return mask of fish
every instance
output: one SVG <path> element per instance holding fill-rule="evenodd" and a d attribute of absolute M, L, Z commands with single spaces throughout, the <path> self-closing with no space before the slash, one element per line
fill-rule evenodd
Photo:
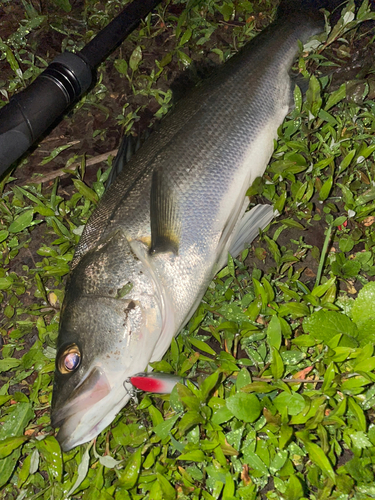
<path fill-rule="evenodd" d="M 104 195 L 86 225 L 74 255 L 61 310 L 51 411 L 51 424 L 58 430 L 57 437 L 63 450 L 67 451 L 94 438 L 109 425 L 131 397 L 130 377 L 145 371 L 149 363 L 160 360 L 169 347 L 174 336 L 178 334 L 194 313 L 214 275 L 227 263 L 228 252 L 235 257 L 273 218 L 272 207 L 260 205 L 247 212 L 249 201 L 245 194 L 256 178 L 263 174 L 273 151 L 278 129 L 290 109 L 292 85 L 289 73 L 299 49 L 299 40 L 303 43 L 324 28 L 323 16 L 309 9 L 318 2 L 284 2 L 281 17 L 246 44 L 208 79 L 199 84 L 176 104 L 142 146 L 132 157 Z"/>

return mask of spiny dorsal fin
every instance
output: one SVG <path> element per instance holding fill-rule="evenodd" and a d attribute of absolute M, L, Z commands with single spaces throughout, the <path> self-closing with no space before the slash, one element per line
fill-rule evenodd
<path fill-rule="evenodd" d="M 116 156 L 113 162 L 112 168 L 107 180 L 106 185 L 106 191 L 109 187 L 114 182 L 120 173 L 124 170 L 125 166 L 136 152 L 137 152 L 144 143 L 147 140 L 151 133 L 149 129 L 146 129 L 142 135 L 136 138 L 130 135 L 124 136 L 121 142 Z"/>
<path fill-rule="evenodd" d="M 165 252 L 169 252 L 178 253 L 180 234 L 180 220 L 178 206 L 176 199 L 175 193 L 169 181 L 168 177 L 161 168 L 156 168 L 152 176 L 150 208 L 151 232 L 151 243 L 150 254 Z"/>

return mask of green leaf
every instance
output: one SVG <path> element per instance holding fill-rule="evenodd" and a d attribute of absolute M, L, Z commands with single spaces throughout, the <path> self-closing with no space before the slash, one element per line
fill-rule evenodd
<path fill-rule="evenodd" d="M 19 402 L 11 408 L 4 421 L 2 426 L 0 426 L 0 441 L 4 441 L 8 438 L 19 436 L 23 433 L 26 426 L 34 414 L 31 408 L 31 404 L 27 402 Z M 9 456 L 0 460 L 0 487 L 2 487 L 10 478 L 16 465 L 21 453 L 21 449 L 19 445 Z"/>
<path fill-rule="evenodd" d="M 305 440 L 304 445 L 311 461 L 315 464 L 321 469 L 323 473 L 331 479 L 334 484 L 336 483 L 336 476 L 334 472 L 331 464 L 328 458 L 322 449 L 316 444 L 309 441 Z M 302 433 L 295 433 L 298 437 Z"/>
<path fill-rule="evenodd" d="M 178 428 L 184 433 L 196 425 L 203 423 L 203 417 L 196 411 L 189 411 L 185 413 L 185 414 L 181 419 L 180 424 L 179 422 Z"/>
<path fill-rule="evenodd" d="M 374 323 L 373 318 L 370 318 L 366 320 L 358 323 L 358 327 L 359 331 L 357 339 L 359 342 L 361 346 L 365 345 L 369 343 L 375 343 L 375 338 Z"/>
<path fill-rule="evenodd" d="M 313 75 L 311 75 L 309 83 L 309 87 L 306 93 L 306 103 L 307 107 L 314 117 L 318 116 L 318 113 L 321 106 L 322 100 L 320 96 L 320 85 L 318 79 Z"/>
<path fill-rule="evenodd" d="M 192 35 L 192 31 L 189 27 L 184 33 L 181 38 L 180 41 L 179 46 L 181 46 L 188 42 L 190 39 Z"/>
<path fill-rule="evenodd" d="M 332 385 L 331 385 L 335 375 L 334 363 L 332 361 L 326 369 L 324 376 L 324 381 L 321 389 L 324 394 L 327 389 L 331 389 Z"/>
<path fill-rule="evenodd" d="M 127 74 L 128 70 L 128 66 L 127 62 L 123 59 L 116 59 L 114 62 L 114 66 L 119 73 L 125 75 Z"/>
<path fill-rule="evenodd" d="M 157 436 L 158 436 L 162 439 L 165 439 L 169 434 L 175 423 L 180 417 L 179 415 L 174 415 L 176 416 L 171 417 L 157 425 L 157 426 L 153 428 L 153 430 Z"/>
<path fill-rule="evenodd" d="M 202 450 L 194 450 L 183 454 L 178 457 L 179 460 L 185 460 L 189 461 L 202 462 L 206 460 L 207 460 L 207 458 Z"/>
<path fill-rule="evenodd" d="M 95 204 L 98 202 L 98 198 L 97 194 L 82 181 L 78 179 L 73 179 L 73 182 L 76 188 L 82 196 L 90 201 Z"/>
<path fill-rule="evenodd" d="M 290 440 L 293 435 L 293 427 L 289 425 L 285 424 L 283 424 L 280 429 L 279 438 L 279 448 L 282 450 L 288 445 Z"/>
<path fill-rule="evenodd" d="M 292 340 L 292 343 L 298 346 L 305 347 L 311 347 L 315 345 L 319 342 L 319 340 L 315 340 L 312 336 L 305 334 L 306 335 L 301 335 L 298 337 Z"/>
<path fill-rule="evenodd" d="M 304 490 L 302 484 L 300 480 L 296 475 L 291 475 L 288 481 L 286 490 L 285 495 L 285 499 L 288 500 L 299 500 L 304 497 Z"/>
<path fill-rule="evenodd" d="M 174 500 L 176 497 L 176 491 L 169 482 L 164 475 L 163 475 L 158 472 L 156 475 L 157 479 L 157 482 L 162 490 L 163 496 L 162 495 L 163 500 Z"/>
<path fill-rule="evenodd" d="M 24 436 L 21 436 L 17 437 L 13 437 L 7 438 L 1 441 L 0 442 L 0 459 L 2 459 L 6 457 L 11 454 L 14 450 L 21 446 L 27 439 L 28 438 Z"/>
<path fill-rule="evenodd" d="M 311 293 L 314 296 L 318 297 L 322 297 L 336 281 L 336 277 L 334 277 L 330 279 L 325 283 L 314 288 Z"/>
<path fill-rule="evenodd" d="M 204 341 L 191 337 L 189 337 L 189 341 L 193 346 L 206 353 L 211 355 L 216 356 L 216 352 L 208 345 Z"/>
<path fill-rule="evenodd" d="M 0 427 L 0 440 L 15 436 L 19 436 L 23 433 L 25 428 L 33 417 L 34 413 L 32 410 L 31 404 L 27 402 L 19 402 L 11 408 L 3 422 L 3 423 Z"/>
<path fill-rule="evenodd" d="M 23 462 L 21 470 L 19 472 L 17 486 L 19 489 L 25 482 L 30 475 L 35 473 L 38 468 L 39 464 L 39 453 L 37 449 L 35 449 L 31 454 L 27 455 Z"/>
<path fill-rule="evenodd" d="M 206 401 L 209 396 L 211 392 L 215 387 L 218 381 L 220 373 L 216 371 L 204 380 L 200 387 L 200 389 L 202 396 L 202 401 Z"/>
<path fill-rule="evenodd" d="M 148 436 L 148 431 L 142 426 L 140 426 L 136 423 L 132 423 L 128 425 L 124 424 L 123 422 L 119 422 L 112 430 L 112 434 L 116 444 L 120 444 L 120 445 L 125 447 L 131 445 L 134 447 L 138 447 L 145 442 Z"/>
<path fill-rule="evenodd" d="M 40 452 L 44 458 L 46 463 L 49 476 L 51 482 L 56 481 L 61 482 L 62 478 L 62 470 L 63 468 L 62 455 L 59 443 L 57 441 L 53 436 L 48 436 L 38 443 L 38 448 Z"/>
<path fill-rule="evenodd" d="M 178 57 L 179 57 L 183 65 L 187 67 L 191 64 L 192 60 L 191 59 L 186 53 L 181 50 L 177 50 Z"/>
<path fill-rule="evenodd" d="M 39 205 L 34 208 L 34 212 L 37 213 L 38 213 L 43 216 L 54 216 L 55 214 L 55 212 L 50 208 L 43 205 Z"/>
<path fill-rule="evenodd" d="M 277 452 L 272 461 L 270 465 L 270 471 L 273 475 L 274 474 L 281 469 L 284 465 L 288 457 L 288 452 L 287 450 L 283 450 L 278 452 Z"/>
<path fill-rule="evenodd" d="M 296 110 L 298 110 L 298 112 L 301 112 L 302 104 L 303 100 L 302 95 L 302 93 L 298 85 L 295 85 L 294 90 L 294 101 Z"/>
<path fill-rule="evenodd" d="M 92 445 L 93 444 L 89 444 L 86 449 L 78 466 L 78 468 L 77 473 L 78 473 L 76 481 L 67 494 L 68 497 L 72 495 L 76 489 L 80 486 L 85 479 L 87 475 L 89 467 L 90 457 L 90 449 Z"/>
<path fill-rule="evenodd" d="M 310 333 L 315 338 L 328 343 L 337 335 L 340 334 L 346 339 L 346 346 L 356 346 L 357 344 L 355 340 L 358 334 L 356 325 L 344 314 L 333 311 L 327 311 L 321 310 L 316 312 L 303 320 L 303 329 L 305 333 Z"/>
<path fill-rule="evenodd" d="M 366 431 L 367 427 L 365 414 L 364 413 L 362 409 L 355 401 L 352 397 L 348 397 L 348 405 L 350 410 L 353 414 L 355 418 L 355 419 L 352 425 L 358 430 L 361 431 Z"/>
<path fill-rule="evenodd" d="M 229 272 L 232 277 L 235 277 L 235 266 L 234 261 L 231 255 L 228 252 L 227 263 L 227 268 Z"/>
<path fill-rule="evenodd" d="M 213 423 L 219 425 L 223 423 L 228 421 L 233 418 L 233 413 L 225 406 L 224 406 L 215 411 L 212 416 L 211 421 Z"/>
<path fill-rule="evenodd" d="M 151 404 L 148 408 L 149 413 L 152 420 L 153 426 L 155 427 L 160 424 L 164 423 L 164 420 L 162 415 L 160 411 L 152 405 Z"/>
<path fill-rule="evenodd" d="M 247 422 L 253 422 L 258 419 L 261 413 L 262 408 L 260 403 L 258 399 L 255 395 L 246 393 L 240 392 L 226 399 L 226 405 L 230 412 L 237 418 L 242 421 Z"/>
<path fill-rule="evenodd" d="M 235 493 L 236 486 L 232 476 L 231 473 L 227 473 L 225 481 L 225 484 L 222 497 L 223 500 L 236 500 L 234 495 Z"/>
<path fill-rule="evenodd" d="M 324 183 L 320 191 L 319 196 L 319 200 L 322 201 L 326 200 L 328 197 L 332 188 L 333 182 L 333 178 L 331 175 Z"/>
<path fill-rule="evenodd" d="M 280 413 L 283 413 L 286 408 L 288 415 L 297 415 L 302 412 L 305 407 L 306 407 L 306 403 L 303 397 L 298 393 L 292 393 L 290 394 L 285 391 L 281 393 L 274 399 L 273 403 Z"/>
<path fill-rule="evenodd" d="M 338 103 L 346 97 L 346 83 L 343 83 L 336 91 L 332 92 L 329 96 L 326 104 L 324 108 L 327 111 Z"/>
<path fill-rule="evenodd" d="M 353 277 L 357 276 L 361 268 L 361 264 L 359 261 L 353 260 L 349 260 L 345 262 L 341 268 L 341 271 L 344 277 Z"/>
<path fill-rule="evenodd" d="M 130 68 L 134 71 L 137 69 L 142 59 L 142 50 L 140 46 L 137 46 L 133 51 L 130 58 L 129 63 Z"/>
<path fill-rule="evenodd" d="M 236 386 L 237 390 L 241 390 L 244 387 L 251 383 L 251 378 L 248 369 L 244 368 L 242 368 L 238 374 L 237 377 L 236 382 Z"/>
<path fill-rule="evenodd" d="M 355 371 L 360 372 L 358 371 L 366 372 L 370 372 L 374 370 L 375 370 L 375 357 L 370 357 L 370 358 L 362 360 L 361 361 L 354 364 L 354 367 Z"/>
<path fill-rule="evenodd" d="M 140 447 L 136 452 L 132 454 L 128 461 L 124 471 L 119 474 L 119 482 L 122 487 L 127 490 L 133 488 L 137 482 L 140 471 L 142 459 L 142 451 Z"/>
<path fill-rule="evenodd" d="M 267 467 L 258 455 L 256 455 L 253 451 L 249 450 L 247 450 L 243 452 L 244 458 L 244 462 L 252 468 L 258 471 L 263 475 L 267 477 L 269 474 L 268 468 Z"/>
<path fill-rule="evenodd" d="M 169 400 L 171 406 L 174 411 L 178 413 L 182 412 L 184 410 L 184 406 L 180 399 L 178 392 L 177 385 L 175 385 L 172 390 Z"/>
<path fill-rule="evenodd" d="M 277 221 L 280 223 L 288 227 L 296 228 L 301 230 L 305 230 L 305 227 L 301 224 L 293 219 L 288 218 L 290 219 L 285 219 Z"/>
<path fill-rule="evenodd" d="M 359 325 L 364 323 L 370 319 L 375 322 L 375 282 L 372 281 L 368 283 L 360 290 L 351 310 L 351 314 L 353 321 Z"/>
<path fill-rule="evenodd" d="M 17 367 L 21 364 L 21 359 L 10 358 L 0 359 L 0 373 L 3 372 L 5 372 Z"/>
<path fill-rule="evenodd" d="M 298 318 L 300 317 L 307 316 L 310 312 L 310 311 L 307 305 L 303 303 L 293 302 L 289 302 L 285 304 L 282 304 L 279 308 L 278 315 L 282 317 L 285 316 L 290 315 L 294 318 Z"/>
<path fill-rule="evenodd" d="M 323 170 L 325 168 L 333 162 L 334 158 L 333 156 L 329 156 L 329 157 L 323 159 L 317 162 L 314 167 L 315 168 L 319 170 Z"/>
<path fill-rule="evenodd" d="M 363 205 L 375 199 L 375 187 L 373 187 L 366 191 L 355 199 L 355 203 L 358 207 L 359 206 Z"/>
<path fill-rule="evenodd" d="M 268 301 L 268 296 L 266 291 L 262 284 L 256 279 L 253 276 L 252 282 L 253 280 L 255 296 L 261 298 L 263 310 L 267 307 Z"/>
<path fill-rule="evenodd" d="M 273 385 L 266 382 L 258 381 L 246 385 L 241 388 L 241 391 L 246 393 L 253 392 L 264 394 L 275 391 L 275 387 L 271 386 Z"/>
<path fill-rule="evenodd" d="M 277 350 L 280 348 L 281 344 L 282 337 L 281 332 L 281 326 L 279 318 L 275 315 L 276 316 L 272 316 L 270 323 L 268 324 L 267 331 L 267 339 L 269 346 L 274 348 Z"/>
<path fill-rule="evenodd" d="M 277 244 L 274 240 L 270 238 L 266 235 L 263 236 L 274 259 L 277 265 L 281 264 L 280 263 L 281 255 L 280 250 Z M 267 305 L 267 303 L 262 305 L 264 305 L 265 308 Z M 255 281 L 254 278 L 253 281 Z"/>
<path fill-rule="evenodd" d="M 1 230 L 0 231 L 0 243 L 4 241 L 8 237 L 9 233 L 7 230 L 3 229 Z"/>
<path fill-rule="evenodd" d="M 18 216 L 15 219 L 10 225 L 8 229 L 10 233 L 18 233 L 30 226 L 33 218 L 34 210 L 32 209 L 28 209 L 23 212 Z"/>
<path fill-rule="evenodd" d="M 275 379 L 279 379 L 282 378 L 284 371 L 284 364 L 281 356 L 277 349 L 273 348 L 272 349 L 272 355 L 271 370 L 272 374 Z"/>
<path fill-rule="evenodd" d="M 8 277 L 4 277 L 0 278 L 0 290 L 5 290 L 11 287 L 13 283 L 12 279 Z"/>
<path fill-rule="evenodd" d="M 12 71 L 13 70 L 16 74 L 18 69 L 19 72 L 19 65 L 13 53 L 10 48 L 6 45 L 5 44 L 1 44 L 1 50 L 5 52 L 7 61 L 11 67 Z"/>
<path fill-rule="evenodd" d="M 233 303 L 227 303 L 222 305 L 218 311 L 221 314 L 227 319 L 230 321 L 239 322 L 241 322 L 248 321 L 248 317 L 243 311 L 241 307 Z M 215 351 L 214 354 L 216 355 Z"/>
<path fill-rule="evenodd" d="M 70 12 L 71 10 L 71 5 L 69 1 L 70 0 L 53 0 L 53 1 L 55 4 L 66 12 Z"/>
<path fill-rule="evenodd" d="M 339 239 L 339 249 L 343 252 L 350 252 L 353 248 L 355 243 L 350 236 L 346 235 L 345 235 Z"/>
<path fill-rule="evenodd" d="M 50 155 L 44 158 L 40 163 L 42 166 L 47 164 L 53 160 L 60 154 L 67 149 L 69 149 L 73 145 L 71 142 L 70 144 L 66 144 L 61 146 L 56 147 L 50 154 Z"/>
<path fill-rule="evenodd" d="M 348 168 L 352 161 L 356 153 L 356 150 L 354 149 L 348 152 L 348 153 L 345 157 L 341 163 L 339 167 L 339 173 L 341 173 Z"/>
<path fill-rule="evenodd" d="M 9 456 L 5 458 L 0 460 L 0 488 L 6 484 L 11 476 L 21 454 L 20 446 L 12 452 Z"/>

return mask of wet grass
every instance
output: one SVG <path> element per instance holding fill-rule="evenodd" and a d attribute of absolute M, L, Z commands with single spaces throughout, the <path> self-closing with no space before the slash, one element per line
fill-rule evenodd
<path fill-rule="evenodd" d="M 1 183 L 0 220 L 0 327 L 3 343 L 0 365 L 0 481 L 3 499 L 72 498 L 109 499 L 280 499 L 374 499 L 375 406 L 374 307 L 375 141 L 373 58 L 374 17 L 365 1 L 357 10 L 349 1 L 336 25 L 300 56 L 295 69 L 310 79 L 305 101 L 298 87 L 295 91 L 296 106 L 282 125 L 274 155 L 264 177 L 249 188 L 250 199 L 272 202 L 281 214 L 268 230 L 237 260 L 232 258 L 211 284 L 198 310 L 155 369 L 195 378 L 199 385 L 178 386 L 170 396 L 140 395 L 138 403 L 132 401 L 94 442 L 62 454 L 51 427 L 49 413 L 59 312 L 70 261 L 85 223 L 103 193 L 113 155 L 95 167 L 90 160 L 115 148 L 123 131 L 137 135 L 166 112 L 171 102 L 170 83 L 187 68 L 220 64 L 273 18 L 274 2 L 236 2 L 174 3 L 163 5 L 99 69 L 98 84 L 20 166 Z M 61 49 L 79 49 L 121 9 L 119 3 L 73 5 L 57 0 L 53 3 L 2 2 L 7 21 L 1 34 L 1 93 L 4 104 L 10 95 L 27 85 Z M 73 173 L 53 179 L 53 171 L 73 165 Z M 196 68 L 186 84 L 202 75 Z M 33 172 L 42 172 L 33 182 L 28 181 Z M 185 88 L 186 81 L 180 78 L 178 88 Z"/>

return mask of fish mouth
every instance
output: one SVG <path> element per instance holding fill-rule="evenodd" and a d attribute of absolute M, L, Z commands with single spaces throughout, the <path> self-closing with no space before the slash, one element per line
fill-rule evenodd
<path fill-rule="evenodd" d="M 106 375 L 100 368 L 95 367 L 80 385 L 75 388 L 66 404 L 60 409 L 52 413 L 51 420 L 52 426 L 60 428 L 56 437 L 60 444 L 63 451 L 68 451 L 78 445 L 87 442 L 100 433 L 110 422 L 113 418 L 114 411 L 119 411 L 123 405 L 123 398 L 120 394 L 120 403 L 113 405 L 113 391 Z M 127 395 L 124 388 L 122 396 Z"/>

